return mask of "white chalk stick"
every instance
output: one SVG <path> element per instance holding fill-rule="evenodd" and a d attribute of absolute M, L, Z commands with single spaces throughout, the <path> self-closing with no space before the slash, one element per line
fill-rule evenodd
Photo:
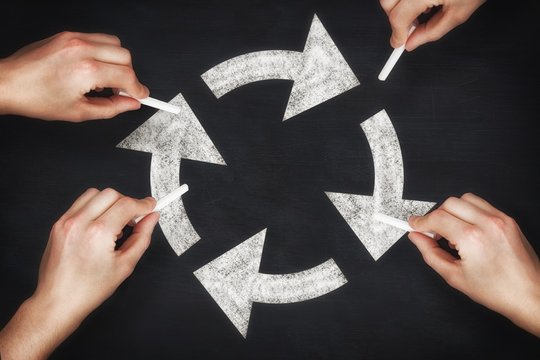
<path fill-rule="evenodd" d="M 398 228 L 409 232 L 416 232 L 408 223 L 408 222 L 398 219 L 392 217 L 381 213 L 374 213 L 373 218 L 376 220 L 381 222 Z M 436 235 L 435 233 L 431 232 L 420 232 L 423 234 L 431 238 L 435 239 Z"/>
<path fill-rule="evenodd" d="M 405 49 L 405 44 L 403 44 L 403 45 L 399 47 L 394 49 L 379 75 L 378 78 L 381 81 L 385 81 L 391 71 L 404 51 Z M 413 24 L 409 30 L 408 36 L 409 36 L 413 33 L 416 28 L 417 27 Z"/>
<path fill-rule="evenodd" d="M 189 186 L 187 184 L 183 184 L 178 188 L 157 201 L 156 205 L 152 212 L 158 212 L 179 198 L 189 190 Z M 141 221 L 146 215 L 136 217 L 133 221 L 135 224 Z"/>
<path fill-rule="evenodd" d="M 140 102 L 140 103 L 157 109 L 166 111 L 175 114 L 179 114 L 181 110 L 180 109 L 179 107 L 157 99 L 150 97 L 148 97 L 140 99 L 135 98 L 123 91 L 119 91 L 119 95 L 130 97 L 135 99 Z"/>

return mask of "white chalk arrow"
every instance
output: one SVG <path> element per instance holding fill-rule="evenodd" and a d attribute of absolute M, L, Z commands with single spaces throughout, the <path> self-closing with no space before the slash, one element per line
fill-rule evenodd
<path fill-rule="evenodd" d="M 180 166 L 182 158 L 215 164 L 226 165 L 218 151 L 181 94 L 179 94 L 168 103 L 181 107 L 178 115 L 163 111 L 159 111 L 151 117 L 131 134 L 116 146 L 127 149 L 152 153 L 150 177 L 151 190 L 152 196 L 159 199 L 176 189 L 180 184 Z M 162 209 L 159 222 L 165 236 L 177 255 L 181 254 L 200 239 L 189 219 L 181 199 L 167 207 Z"/>
<path fill-rule="evenodd" d="M 296 302 L 312 299 L 326 294 L 344 285 L 347 281 L 345 277 L 332 258 L 311 269 L 295 273 L 277 275 L 258 273 L 265 239 L 266 229 L 265 229 L 194 272 L 194 274 L 242 335 L 246 337 L 253 302 L 280 304 Z"/>
<path fill-rule="evenodd" d="M 217 65 L 203 74 L 201 76 L 213 93 L 219 98 L 234 89 L 253 82 L 272 79 L 294 80 L 294 83 L 284 117 L 284 121 L 300 113 L 318 105 L 359 85 L 359 81 L 352 71 L 348 64 L 316 15 L 313 19 L 303 52 L 280 50 L 274 50 L 255 52 L 238 56 Z"/>
<path fill-rule="evenodd" d="M 360 124 L 367 138 L 373 156 L 375 176 L 373 195 L 371 196 L 326 192 L 327 195 L 360 240 L 375 260 L 379 259 L 384 253 L 404 235 L 406 231 L 385 224 L 373 219 L 373 213 L 381 213 L 401 219 L 406 219 L 411 215 L 422 215 L 429 211 L 436 203 L 430 202 L 403 199 L 404 173 L 402 155 L 398 139 L 393 126 L 386 112 L 382 111 Z"/>

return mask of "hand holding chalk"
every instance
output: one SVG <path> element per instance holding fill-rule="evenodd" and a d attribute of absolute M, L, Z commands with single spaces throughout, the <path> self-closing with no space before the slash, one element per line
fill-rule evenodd
<path fill-rule="evenodd" d="M 158 200 L 155 207 L 151 212 L 158 212 L 179 198 L 189 190 L 189 186 L 187 184 L 183 184 L 178 188 L 162 198 Z M 139 222 L 148 214 L 141 216 L 133 219 L 133 223 L 137 224 Z"/>
<path fill-rule="evenodd" d="M 416 232 L 408 223 L 408 222 L 398 219 L 389 216 L 381 213 L 374 213 L 373 218 L 376 220 L 391 226 L 393 226 L 406 231 L 411 232 Z M 437 238 L 436 237 L 436 234 L 432 232 L 419 232 L 433 239 Z"/>
<path fill-rule="evenodd" d="M 149 97 L 138 99 L 131 96 L 127 93 L 123 91 L 120 91 L 119 94 L 120 95 L 133 98 L 138 101 L 142 104 L 161 110 L 162 110 L 175 114 L 179 114 L 181 109 L 177 106 Z"/>

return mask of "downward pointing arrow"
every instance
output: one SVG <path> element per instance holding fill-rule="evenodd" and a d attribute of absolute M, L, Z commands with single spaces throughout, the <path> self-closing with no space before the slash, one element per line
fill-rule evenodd
<path fill-rule="evenodd" d="M 294 83 L 284 117 L 284 121 L 300 113 L 318 105 L 359 85 L 360 83 L 339 51 L 317 16 L 315 14 L 303 52 L 280 50 L 263 51 L 245 54 L 231 59 L 217 65 L 203 74 L 201 76 L 217 98 L 241 86 L 258 81 L 272 79 L 280 79 L 293 80 Z"/>
<path fill-rule="evenodd" d="M 266 231 L 265 229 L 219 257 L 197 270 L 193 273 L 206 289 L 242 335 L 246 337 L 253 302 L 272 303 L 276 304 L 297 302 L 312 299 L 326 294 L 344 285 L 347 281 L 336 263 L 331 259 L 317 266 L 305 271 L 294 273 L 278 275 L 263 274 L 259 272 Z"/>
<path fill-rule="evenodd" d="M 226 165 L 224 161 L 182 95 L 178 94 L 169 103 L 180 107 L 181 112 L 177 115 L 162 111 L 157 112 L 125 139 L 116 146 L 127 149 L 152 153 L 150 180 L 152 196 L 156 198 L 161 198 L 180 186 L 180 167 L 182 158 L 211 163 Z M 164 234 L 178 256 L 199 240 L 199 236 L 191 224 L 181 199 L 162 210 L 159 221 Z"/>
<path fill-rule="evenodd" d="M 373 218 L 374 213 L 381 213 L 401 219 L 406 219 L 411 215 L 422 215 L 429 211 L 436 203 L 412 200 L 403 200 L 404 173 L 402 155 L 398 139 L 392 124 L 386 112 L 383 110 L 361 124 L 370 146 L 374 162 L 375 176 L 373 196 L 326 192 L 327 195 L 360 240 L 375 260 L 379 259 L 384 253 L 404 235 L 406 231 L 381 223 Z"/>

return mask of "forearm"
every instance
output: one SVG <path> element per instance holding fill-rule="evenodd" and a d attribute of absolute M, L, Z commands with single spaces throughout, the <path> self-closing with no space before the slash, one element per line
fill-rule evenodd
<path fill-rule="evenodd" d="M 44 359 L 48 357 L 52 351 L 76 329 L 82 320 L 68 315 L 70 311 L 62 307 L 51 301 L 47 301 L 33 296 L 24 302 L 13 317 L 0 333 L 0 351 L 2 360 L 17 359 Z"/>
<path fill-rule="evenodd" d="M 8 85 L 8 72 L 6 63 L 6 59 L 0 59 L 0 115 L 4 115 L 9 113 L 8 94 L 9 94 Z"/>

